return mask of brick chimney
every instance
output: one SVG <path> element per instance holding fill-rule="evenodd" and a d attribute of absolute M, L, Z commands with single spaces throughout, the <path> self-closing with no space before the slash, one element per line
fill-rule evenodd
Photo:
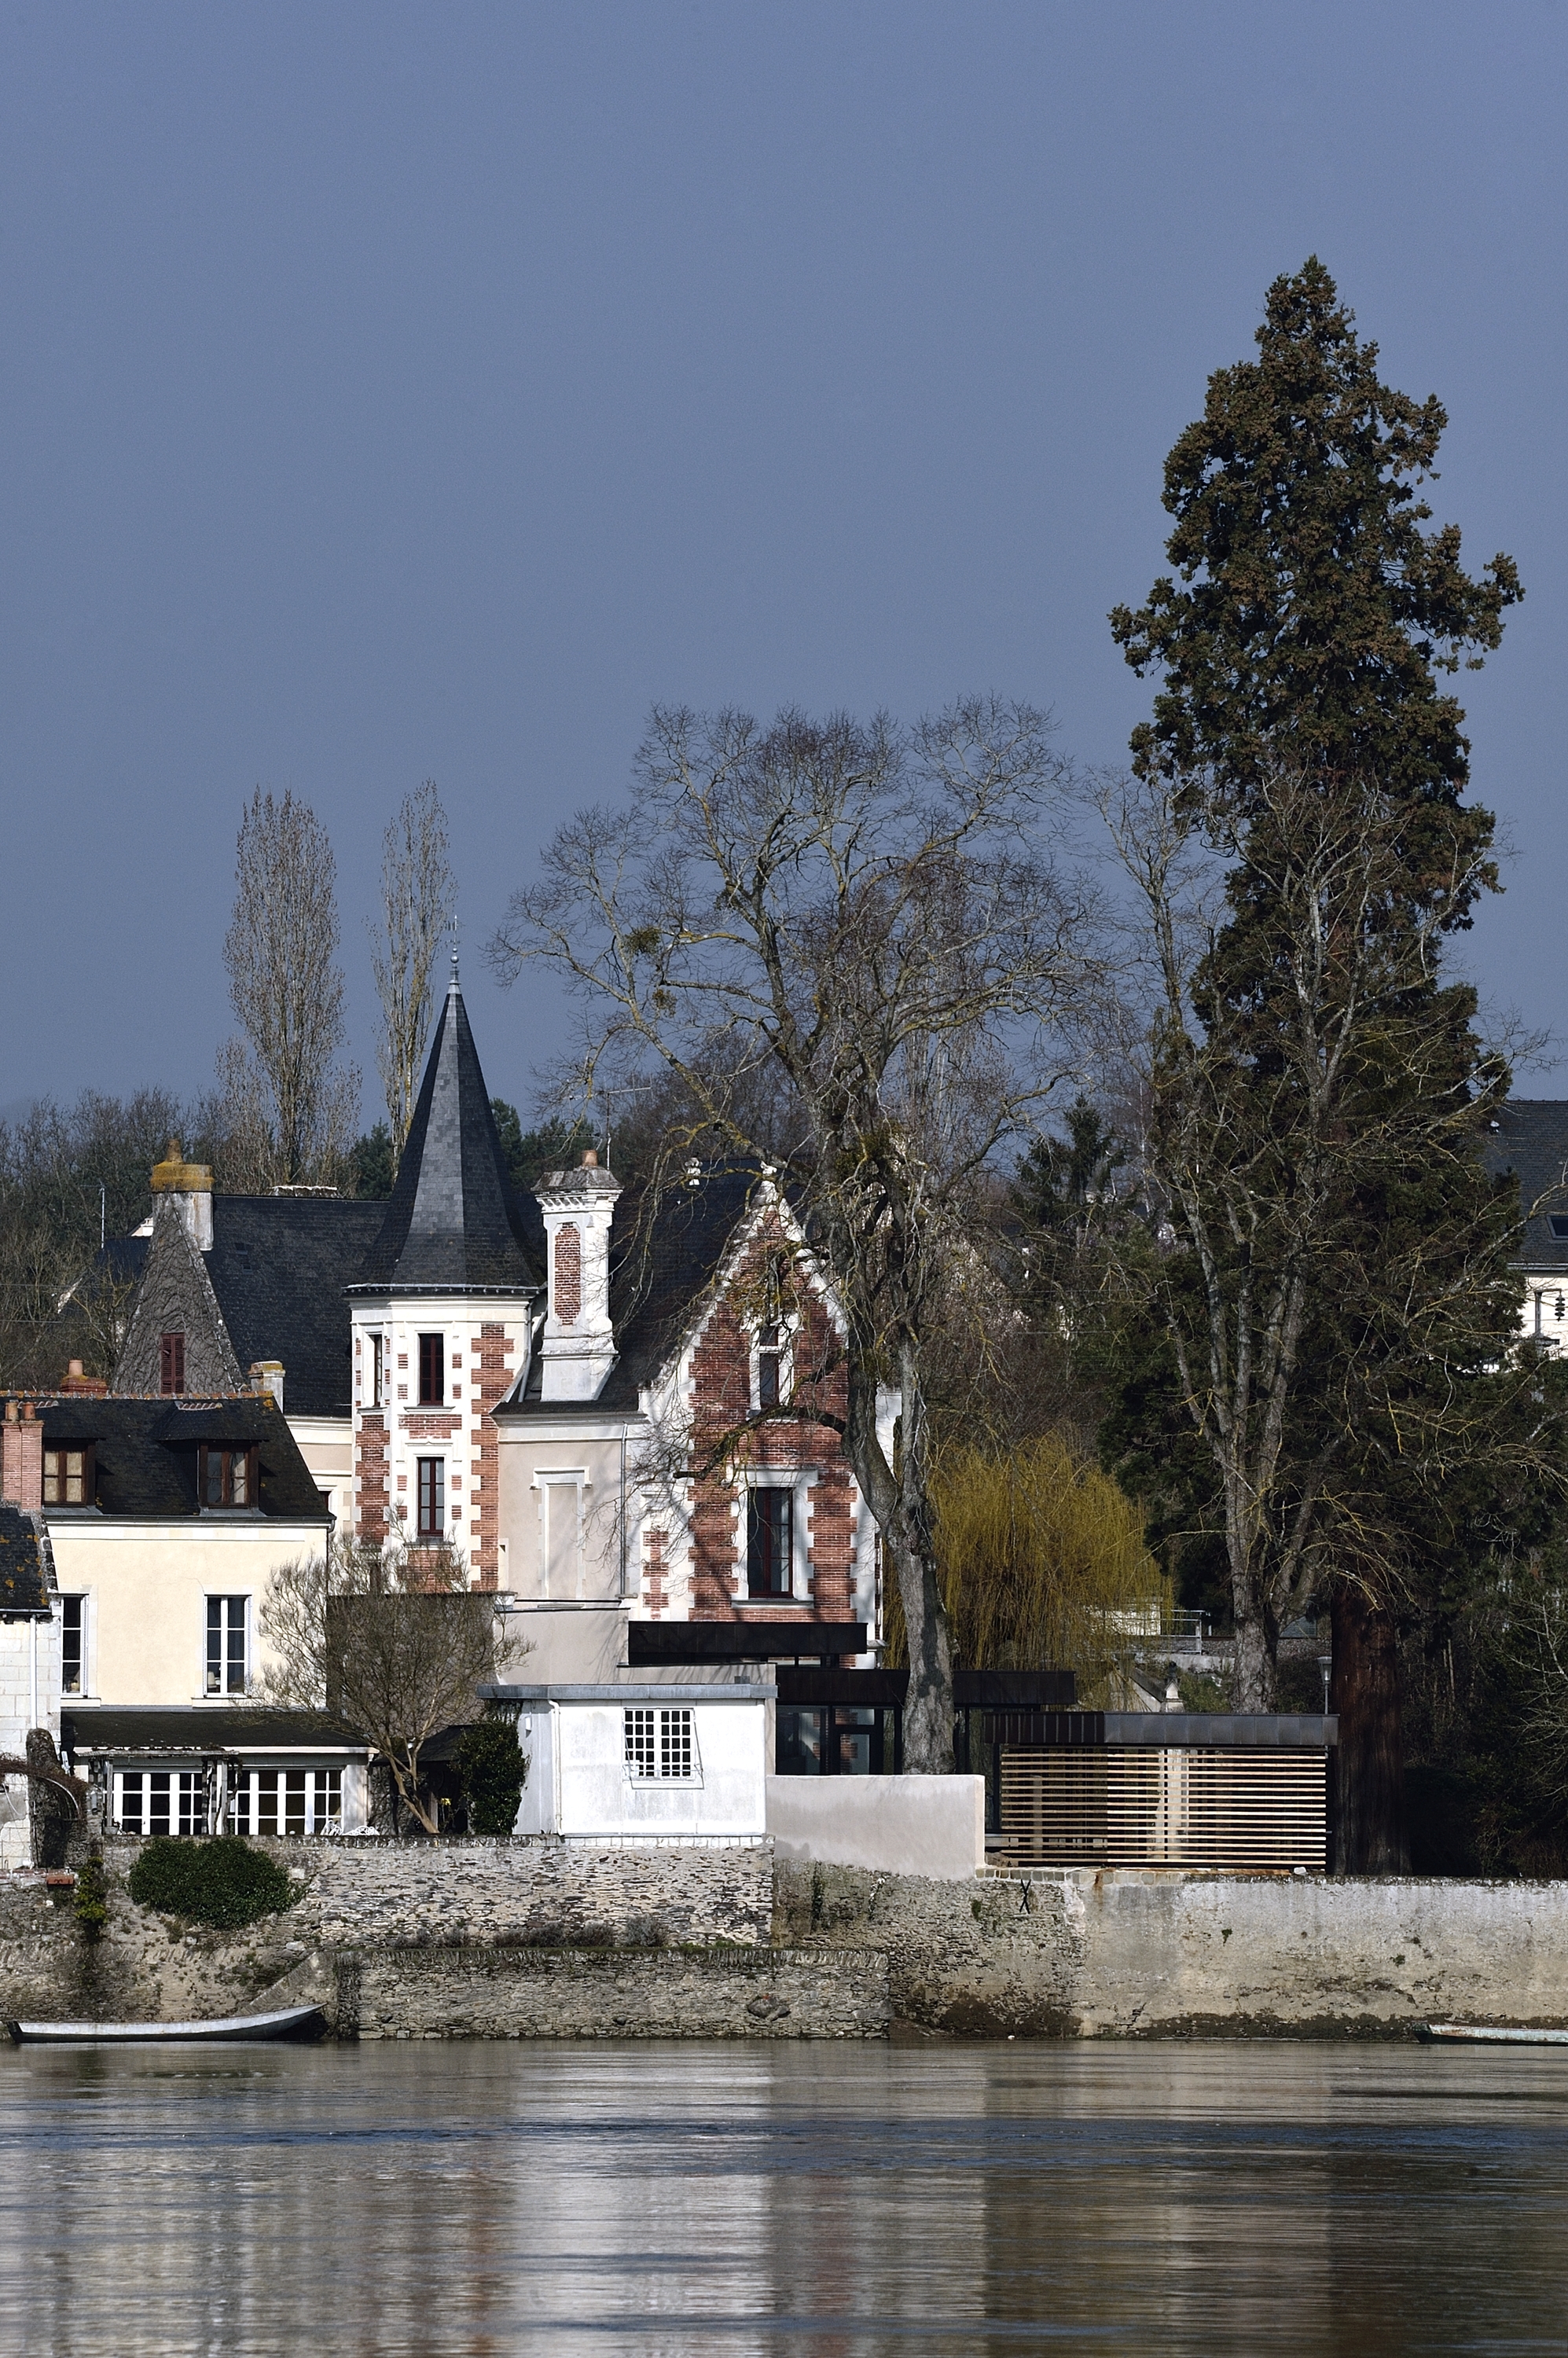
<path fill-rule="evenodd" d="M 259 1397 L 271 1396 L 280 1412 L 283 1409 L 286 1369 L 283 1363 L 276 1360 L 252 1362 L 248 1372 L 251 1390 Z"/>
<path fill-rule="evenodd" d="M 621 1186 L 609 1169 L 600 1167 L 596 1152 L 589 1150 L 578 1169 L 547 1173 L 535 1188 L 546 1228 L 548 1254 L 548 1308 L 540 1345 L 541 1396 L 546 1401 L 589 1401 L 596 1397 L 617 1356 L 609 1307 L 609 1260 L 611 1222 Z"/>
<path fill-rule="evenodd" d="M 57 1388 L 61 1395 L 100 1397 L 108 1394 L 107 1379 L 84 1375 L 81 1359 L 73 1358 L 69 1361 L 67 1372 Z"/>
<path fill-rule="evenodd" d="M 36 1419 L 33 1401 L 6 1399 L 4 1422 L 0 1424 L 0 1500 L 27 1509 L 41 1509 L 43 1502 L 43 1427 Z"/>
<path fill-rule="evenodd" d="M 165 1161 L 152 1166 L 151 1185 L 155 1197 L 167 1195 L 174 1198 L 185 1228 L 198 1252 L 210 1253 L 213 1242 L 212 1212 L 213 1176 L 211 1167 L 185 1162 L 179 1140 L 169 1139 Z"/>

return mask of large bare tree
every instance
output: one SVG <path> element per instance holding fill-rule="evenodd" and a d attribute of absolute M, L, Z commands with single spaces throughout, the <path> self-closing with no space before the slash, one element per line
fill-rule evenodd
<path fill-rule="evenodd" d="M 1061 1067 L 1056 1029 L 1076 1012 L 1086 979 L 1086 894 L 1054 867 L 1048 846 L 1066 797 L 1067 773 L 1039 712 L 993 700 L 968 702 L 912 727 L 785 713 L 768 728 L 744 714 L 655 709 L 627 805 L 584 813 L 557 835 L 535 884 L 515 894 L 490 956 L 507 980 L 537 956 L 578 987 L 587 1020 L 580 1086 L 601 1096 L 660 1072 L 678 1084 L 661 1162 L 677 1170 L 694 1142 L 775 1163 L 842 1304 L 848 1329 L 844 1445 L 899 1585 L 910 1650 L 904 1753 L 910 1768 L 939 1773 L 953 1767 L 952 1660 L 933 1541 L 929 1352 L 976 1262 L 970 1239 L 998 1153 L 1027 1130 Z M 818 1379 L 798 1412 L 832 1425 Z M 879 1429 L 879 1396 L 890 1388 L 897 1411 L 892 1438 Z"/>
<path fill-rule="evenodd" d="M 523 1650 L 501 1631 L 492 1597 L 470 1589 L 461 1552 L 435 1546 L 410 1547 L 401 1539 L 389 1547 L 350 1541 L 336 1543 L 328 1555 L 290 1560 L 272 1574 L 259 1612 L 269 1665 L 259 1682 L 258 1700 L 297 1708 L 329 1709 L 361 1733 L 389 1770 L 398 1801 L 427 1833 L 439 1833 L 438 1813 L 426 1783 L 421 1757 L 433 1736 L 479 1714 L 478 1687 L 514 1665 Z"/>
<path fill-rule="evenodd" d="M 433 975 L 441 942 L 456 914 L 456 886 L 449 862 L 447 824 L 438 785 L 428 779 L 406 797 L 384 835 L 381 878 L 382 911 L 380 926 L 371 925 L 373 970 L 381 1008 L 382 1028 L 377 1044 L 377 1063 L 384 1088 L 395 1159 L 401 1155 L 410 1124 L 431 1017 Z"/>
<path fill-rule="evenodd" d="M 252 1186 L 306 1184 L 337 1180 L 351 1136 L 358 1098 L 358 1075 L 337 1062 L 344 1042 L 343 979 L 337 959 L 339 938 L 334 857 L 326 832 L 308 806 L 286 792 L 280 804 L 257 787 L 243 813 L 237 845 L 235 903 L 223 949 L 233 1006 L 245 1036 L 229 1043 L 218 1060 L 232 1157 Z"/>

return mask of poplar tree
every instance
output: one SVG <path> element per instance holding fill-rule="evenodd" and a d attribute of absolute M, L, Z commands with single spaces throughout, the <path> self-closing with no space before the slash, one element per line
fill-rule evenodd
<path fill-rule="evenodd" d="M 1327 1585 L 1335 1620 L 1335 1700 L 1341 1714 L 1342 1865 L 1385 1869 L 1401 1863 L 1394 1605 L 1412 1576 L 1398 1542 L 1421 1522 L 1419 1467 L 1400 1463 L 1402 1416 L 1433 1457 L 1485 1452 L 1488 1413 L 1471 1414 L 1487 1349 L 1507 1351 L 1505 1222 L 1491 1218 L 1464 1137 L 1465 1108 L 1500 1087 L 1473 1032 L 1474 993 L 1440 977 L 1438 949 L 1497 883 L 1490 813 L 1466 800 L 1470 752 L 1461 707 L 1442 679 L 1495 649 L 1520 584 L 1508 556 L 1467 574 L 1456 526 L 1435 528 L 1421 487 L 1433 474 L 1446 413 L 1388 387 L 1320 261 L 1270 287 L 1257 356 L 1211 377 L 1204 415 L 1177 439 L 1164 468 L 1172 566 L 1141 610 L 1115 609 L 1110 627 L 1134 670 L 1162 675 L 1151 716 L 1132 735 L 1133 772 L 1169 860 L 1196 844 L 1227 865 L 1223 910 L 1176 989 L 1172 935 L 1156 1075 L 1166 1091 L 1163 1144 L 1194 1275 L 1167 1286 L 1164 1315 L 1192 1417 L 1216 1433 L 1215 1398 L 1269 1430 L 1250 1458 L 1214 1447 L 1238 1618 L 1244 1709 L 1271 1703 L 1277 1625 L 1264 1588 L 1237 1575 L 1250 1517 L 1262 1555 L 1302 1542 L 1280 1598 Z M 1465 1347 L 1439 1373 L 1467 1412 L 1432 1442 L 1433 1345 L 1458 1332 Z M 1300 1155 L 1315 1156 L 1304 1212 Z M 1150 878 L 1147 834 L 1132 847 Z"/>

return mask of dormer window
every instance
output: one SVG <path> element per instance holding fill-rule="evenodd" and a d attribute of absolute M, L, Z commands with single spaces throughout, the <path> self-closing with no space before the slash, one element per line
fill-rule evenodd
<path fill-rule="evenodd" d="M 91 1506 L 94 1503 L 92 1448 L 91 1444 L 73 1446 L 46 1447 L 43 1454 L 43 1502 L 46 1507 Z"/>
<path fill-rule="evenodd" d="M 160 1393 L 165 1396 L 182 1396 L 185 1390 L 185 1336 L 183 1332 L 165 1332 L 160 1338 Z"/>
<path fill-rule="evenodd" d="M 1554 1213 L 1548 1216 L 1549 1228 L 1552 1239 L 1560 1241 L 1568 1241 L 1568 1213 Z"/>
<path fill-rule="evenodd" d="M 256 1453 L 254 1448 L 204 1446 L 199 1451 L 199 1498 L 203 1509 L 249 1508 L 256 1502 Z"/>

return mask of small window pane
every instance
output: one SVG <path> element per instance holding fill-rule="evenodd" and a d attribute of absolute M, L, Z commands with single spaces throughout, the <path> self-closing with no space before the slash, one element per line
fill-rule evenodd
<path fill-rule="evenodd" d="M 418 1534 L 421 1538 L 438 1539 L 443 1535 L 445 1520 L 445 1466 L 442 1458 L 422 1458 L 417 1461 L 418 1476 Z"/>
<path fill-rule="evenodd" d="M 655 1773 L 654 1713 L 652 1708 L 628 1708 L 624 1714 L 624 1738 L 626 1765 L 633 1778 L 653 1778 Z"/>
<path fill-rule="evenodd" d="M 419 1398 L 422 1405 L 440 1405 L 444 1399 L 444 1337 L 438 1334 L 421 1334 L 418 1339 L 419 1365 Z"/>
<path fill-rule="evenodd" d="M 692 1714 L 688 1708 L 664 1709 L 659 1713 L 660 1729 L 659 1775 L 663 1779 L 689 1779 L 692 1774 Z"/>
<path fill-rule="evenodd" d="M 230 1502 L 237 1508 L 249 1504 L 248 1452 L 237 1451 L 231 1457 Z"/>

